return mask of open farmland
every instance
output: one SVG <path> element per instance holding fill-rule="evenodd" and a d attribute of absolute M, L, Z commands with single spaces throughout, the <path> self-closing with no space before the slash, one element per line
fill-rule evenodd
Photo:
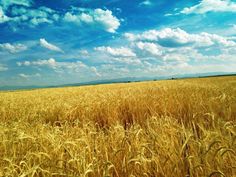
<path fill-rule="evenodd" d="M 154 176 L 161 177 L 168 176 L 182 177 L 186 176 L 201 177 L 205 176 L 218 177 L 224 176 L 228 177 L 236 176 L 236 77 L 216 77 L 200 79 L 191 79 L 133 83 L 61 88 L 30 90 L 26 91 L 0 92 L 0 176 L 92 176 L 96 177 L 103 176 L 115 176 L 119 177 L 138 176 Z"/>

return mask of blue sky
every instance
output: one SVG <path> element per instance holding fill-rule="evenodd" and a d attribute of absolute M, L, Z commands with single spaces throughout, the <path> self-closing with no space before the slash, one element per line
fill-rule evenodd
<path fill-rule="evenodd" d="M 96 80 L 129 77 L 153 77 L 180 74 L 215 72 L 236 72 L 236 0 L 181 0 L 177 1 L 155 0 L 134 0 L 130 1 L 118 0 L 62 0 L 58 1 L 38 0 L 0 0 L 0 85 L 52 85 L 82 82 Z"/>

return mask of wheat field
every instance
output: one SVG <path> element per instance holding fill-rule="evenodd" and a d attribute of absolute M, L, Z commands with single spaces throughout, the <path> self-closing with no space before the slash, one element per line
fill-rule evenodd
<path fill-rule="evenodd" d="M 23 177 L 34 176 L 71 176 L 106 177 L 110 176 L 123 177 L 155 177 L 227 177 L 236 176 L 236 77 L 218 77 L 195 79 L 172 80 L 121 84 L 112 84 L 92 86 L 43 89 L 8 92 L 0 92 L 0 176 L 19 176 Z"/>

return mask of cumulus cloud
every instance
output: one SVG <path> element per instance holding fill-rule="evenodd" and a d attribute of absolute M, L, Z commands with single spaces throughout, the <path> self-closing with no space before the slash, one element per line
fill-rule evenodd
<path fill-rule="evenodd" d="M 79 8 L 74 7 L 69 11 L 68 11 L 63 14 L 58 11 L 51 9 L 47 7 L 42 7 L 35 8 L 31 5 L 31 1 L 27 0 L 18 0 L 20 1 L 15 0 L 9 1 L 11 0 L 2 0 L 0 6 L 0 23 L 6 23 L 12 26 L 16 27 L 23 26 L 34 27 L 43 24 L 51 24 L 55 22 L 68 22 L 73 23 L 79 26 L 85 25 L 85 27 L 90 26 L 97 29 L 106 31 L 111 33 L 115 33 L 117 29 L 118 29 L 120 25 L 120 21 L 117 17 L 113 15 L 112 11 L 108 10 L 99 9 Z M 8 17 L 6 14 L 7 11 Z"/>
<path fill-rule="evenodd" d="M 32 7 L 20 6 L 14 6 L 18 4 L 14 3 L 11 8 L 6 9 L 2 9 L 1 5 L 0 8 L 0 23 L 9 23 L 7 24 L 19 27 L 17 26 L 25 26 L 34 27 L 44 23 L 52 24 L 53 23 L 56 21 L 58 21 L 60 17 L 57 12 L 47 7 L 41 7 L 34 9 Z M 8 16 L 4 13 L 7 12 L 9 16 Z"/>
<path fill-rule="evenodd" d="M 68 12 L 65 14 L 64 19 L 65 21 L 74 23 L 80 26 L 83 24 L 92 25 L 103 29 L 108 32 L 113 33 L 119 28 L 120 24 L 120 22 L 118 18 L 114 16 L 113 17 L 112 11 L 108 10 L 97 9 L 93 10 L 89 9 L 83 9 L 83 11 L 80 10 L 82 9 L 78 9 L 74 12 Z"/>
<path fill-rule="evenodd" d="M 199 14 L 203 14 L 209 12 L 236 12 L 236 3 L 231 1 L 232 0 L 203 0 L 198 4 L 196 5 L 191 7 L 187 7 L 182 10 L 181 13 L 186 14 L 193 14 L 191 13 Z"/>
<path fill-rule="evenodd" d="M 63 50 L 56 46 L 48 42 L 43 38 L 42 37 L 39 41 L 41 46 L 50 50 L 59 52 L 63 52 Z"/>
<path fill-rule="evenodd" d="M 168 65 L 178 66 L 179 69 L 186 67 L 188 63 L 211 62 L 223 62 L 221 61 L 233 62 L 235 61 L 236 47 L 236 42 L 229 37 L 222 36 L 208 33 L 204 32 L 198 33 L 189 33 L 179 28 L 174 29 L 170 28 L 166 28 L 161 30 L 151 30 L 138 33 L 128 33 L 124 34 L 125 38 L 128 40 L 126 45 L 129 44 L 130 48 L 137 56 L 129 58 L 127 57 L 120 57 L 114 58 L 114 56 L 109 58 L 110 61 L 114 61 L 114 63 L 122 64 L 130 66 L 135 65 L 139 68 L 146 70 L 154 65 L 155 67 L 151 69 L 157 70 L 154 68 L 159 65 L 167 66 Z M 168 68 L 158 67 L 158 70 L 168 70 Z M 107 51 L 107 48 L 103 47 L 99 51 Z"/>
<path fill-rule="evenodd" d="M 32 27 L 37 26 L 44 23 L 52 24 L 53 23 L 59 19 L 59 15 L 53 10 L 49 8 L 45 7 L 40 7 L 36 9 L 27 9 L 23 7 L 19 8 L 16 8 L 16 7 L 12 9 L 12 14 L 16 15 L 15 16 L 12 20 L 14 22 L 20 23 L 25 25 L 29 25 Z"/>
<path fill-rule="evenodd" d="M 116 48 L 102 46 L 100 47 L 93 48 L 97 51 L 103 52 L 112 56 L 117 57 L 134 57 L 137 55 L 129 48 L 124 47 Z"/>
<path fill-rule="evenodd" d="M 162 53 L 161 49 L 157 44 L 149 42 L 137 42 L 136 45 L 139 49 L 146 52 L 151 54 L 155 56 L 159 56 L 163 54 Z"/>
<path fill-rule="evenodd" d="M 0 44 L 0 50 L 2 51 L 6 51 L 10 53 L 16 53 L 21 52 L 27 49 L 27 46 L 26 46 L 22 44 L 17 44 L 3 43 L 4 44 Z"/>
<path fill-rule="evenodd" d="M 229 40 L 225 37 L 214 34 L 211 34 L 203 32 L 199 34 L 191 34 L 179 28 L 174 29 L 168 28 L 164 28 L 166 29 L 158 30 L 152 30 L 146 31 L 140 34 L 126 33 L 124 35 L 128 40 L 133 41 L 148 41 L 155 42 L 165 47 L 183 47 L 188 46 L 205 47 L 214 45 L 218 45 L 230 47 L 236 46 L 236 42 Z"/>
<path fill-rule="evenodd" d="M 235 61 L 236 47 L 236 43 L 228 37 L 203 32 L 201 33 L 189 33 L 179 28 L 176 29 L 167 28 L 160 30 L 151 30 L 138 33 L 128 33 L 124 34 L 127 40 L 125 42 L 125 46 L 114 47 L 110 46 L 103 46 L 93 48 L 96 52 L 100 52 L 105 55 L 100 55 L 104 62 L 117 66 L 121 67 L 129 67 L 132 71 L 134 67 L 141 68 L 144 70 L 153 66 L 163 65 L 164 66 L 169 65 L 178 66 L 179 69 L 186 67 L 190 68 L 189 63 L 213 62 L 222 62 L 228 58 L 227 62 L 233 62 L 233 58 Z M 168 70 L 168 68 L 160 67 L 159 70 Z"/>

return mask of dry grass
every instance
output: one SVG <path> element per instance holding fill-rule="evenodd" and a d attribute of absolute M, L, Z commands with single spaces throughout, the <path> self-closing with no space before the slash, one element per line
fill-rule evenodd
<path fill-rule="evenodd" d="M 6 92 L 0 92 L 0 176 L 97 176 L 114 176 L 125 177 L 132 176 L 183 177 L 187 176 L 200 177 L 205 176 L 214 177 L 223 176 L 227 177 L 236 176 L 236 77 L 220 77 L 218 78 L 192 79 L 169 81 L 146 82 L 138 83 L 91 86 L 68 88 L 44 89 L 28 91 Z"/>

